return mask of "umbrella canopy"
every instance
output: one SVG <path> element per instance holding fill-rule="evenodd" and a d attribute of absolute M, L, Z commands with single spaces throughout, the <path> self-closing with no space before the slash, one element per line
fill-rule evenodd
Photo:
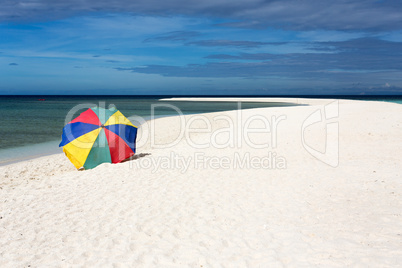
<path fill-rule="evenodd" d="M 135 144 L 137 132 L 137 127 L 132 124 L 121 112 L 114 108 L 107 109 L 96 107 L 89 109 L 82 113 L 63 128 L 62 140 L 58 147 L 63 147 L 64 152 L 77 169 L 83 167 L 86 169 L 91 169 L 102 163 L 118 163 L 135 154 Z"/>

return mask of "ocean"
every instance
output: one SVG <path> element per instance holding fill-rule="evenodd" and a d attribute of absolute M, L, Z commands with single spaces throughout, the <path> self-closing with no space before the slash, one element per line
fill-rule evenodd
<path fill-rule="evenodd" d="M 179 115 L 172 105 L 184 114 L 192 114 L 214 112 L 238 109 L 238 102 L 220 102 L 160 101 L 164 96 L 41 96 L 0 96 L 0 113 L 2 117 L 0 131 L 0 165 L 7 164 L 44 155 L 63 152 L 58 146 L 64 125 L 90 107 L 101 106 L 108 108 L 112 105 L 122 112 L 128 119 L 138 116 L 146 120 L 151 117 L 152 105 L 164 104 L 153 109 L 155 117 Z M 275 103 L 249 102 L 245 101 L 240 104 L 242 109 L 265 107 L 298 105 L 293 103 Z M 402 97 L 348 97 L 353 99 L 368 100 L 390 101 L 402 104 Z M 329 98 L 327 95 L 322 98 Z"/>

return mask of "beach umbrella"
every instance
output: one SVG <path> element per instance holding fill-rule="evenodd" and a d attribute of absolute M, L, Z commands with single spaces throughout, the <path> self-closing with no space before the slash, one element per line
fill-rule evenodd
<path fill-rule="evenodd" d="M 82 113 L 76 118 L 67 124 L 63 129 L 62 140 L 58 147 L 63 147 L 63 151 L 77 169 L 82 168 L 89 169 L 93 168 L 102 163 L 118 163 L 134 155 L 135 151 L 135 144 L 137 132 L 137 127 L 132 124 L 121 112 L 114 108 L 106 109 L 99 107 L 95 107 L 87 110 Z"/>

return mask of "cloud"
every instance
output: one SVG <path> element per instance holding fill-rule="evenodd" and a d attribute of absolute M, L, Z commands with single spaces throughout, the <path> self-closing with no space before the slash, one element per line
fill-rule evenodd
<path fill-rule="evenodd" d="M 275 58 L 279 58 L 283 56 L 280 55 L 276 55 L 268 53 L 251 53 L 253 54 L 247 53 L 242 53 L 237 55 L 217 54 L 209 55 L 204 58 L 210 59 L 223 60 L 230 60 L 228 59 L 237 60 L 271 60 Z"/>
<path fill-rule="evenodd" d="M 402 54 L 402 42 L 388 41 L 375 38 L 360 38 L 339 42 L 316 42 L 311 49 L 316 50 L 322 51 L 337 52 L 335 51 L 343 52 L 372 54 L 372 53 L 384 55 L 400 55 Z"/>
<path fill-rule="evenodd" d="M 130 71 L 135 73 L 154 74 L 158 74 L 163 76 L 172 77 L 245 77 L 267 75 L 266 71 L 267 67 L 266 63 L 241 63 L 230 62 L 226 63 L 217 63 L 195 64 L 190 64 L 183 66 L 157 65 L 151 65 L 143 67 L 123 68 L 116 68 L 116 70 L 121 71 Z"/>
<path fill-rule="evenodd" d="M 216 60 L 238 60 L 269 61 L 276 64 L 283 65 L 288 65 L 290 69 L 294 66 L 307 66 L 303 68 L 309 69 L 315 66 L 317 71 L 332 70 L 360 70 L 402 70 L 402 42 L 396 42 L 383 40 L 372 38 L 361 38 L 357 39 L 337 42 L 313 42 L 310 49 L 319 53 L 291 53 L 281 54 L 259 53 L 242 53 L 235 55 L 225 54 L 209 55 L 204 58 Z"/>
<path fill-rule="evenodd" d="M 205 46 L 208 47 L 226 47 L 249 48 L 253 48 L 260 47 L 266 45 L 283 45 L 288 43 L 286 42 L 269 42 L 249 41 L 244 41 L 224 40 L 203 40 L 199 41 L 196 41 L 187 43 L 187 45 Z"/>
<path fill-rule="evenodd" d="M 239 20 L 232 22 L 219 24 L 225 26 L 248 28 L 261 28 L 272 27 L 297 31 L 325 29 L 326 30 L 344 30 L 348 31 L 353 30 L 384 31 L 395 29 L 400 29 L 402 24 L 401 9 L 402 4 L 394 1 L 383 1 L 369 0 L 365 1 L 353 0 L 324 1 L 306 0 L 287 0 L 283 1 L 265 1 L 256 8 L 247 8 L 243 12 L 239 11 L 236 16 Z"/>
<path fill-rule="evenodd" d="M 216 39 L 214 40 L 203 40 L 191 41 L 203 35 L 199 32 L 195 31 L 173 31 L 153 37 L 148 38 L 143 41 L 145 43 L 167 41 L 181 42 L 185 45 L 189 45 L 209 47 L 229 47 L 244 48 L 246 49 L 251 48 L 255 48 L 260 47 L 266 45 L 275 45 L 273 46 L 284 45 L 289 42 L 265 42 L 257 41 L 235 40 Z"/>
<path fill-rule="evenodd" d="M 281 54 L 259 53 L 242 53 L 234 55 L 226 54 L 209 55 L 205 58 L 213 60 L 204 64 L 190 64 L 182 66 L 162 65 L 149 65 L 140 67 L 126 68 L 116 68 L 120 71 L 129 71 L 137 73 L 152 74 L 157 74 L 170 77 L 241 77 L 245 78 L 266 77 L 274 76 L 279 77 L 305 79 L 335 79 L 352 80 L 358 78 L 363 80 L 372 81 L 376 74 L 382 74 L 387 73 L 393 78 L 393 73 L 402 71 L 402 43 L 375 39 L 357 39 L 352 40 L 339 42 L 320 42 L 314 43 L 314 47 L 319 48 L 317 53 L 293 53 Z M 325 48 L 330 46 L 332 53 L 322 52 L 320 48 Z"/>
<path fill-rule="evenodd" d="M 119 71 L 130 71 L 135 73 L 152 74 L 157 74 L 168 77 L 204 77 L 225 78 L 238 77 L 247 78 L 270 77 L 274 76 L 279 77 L 295 78 L 310 77 L 316 77 L 329 76 L 336 73 L 327 72 L 327 74 L 317 66 L 311 65 L 304 63 L 296 65 L 294 60 L 292 64 L 285 63 L 284 60 L 274 62 L 270 61 L 256 62 L 210 62 L 203 64 L 188 64 L 183 66 L 161 65 L 152 65 L 128 68 L 115 68 Z"/>
<path fill-rule="evenodd" d="M 169 41 L 186 41 L 193 38 L 197 37 L 201 35 L 199 32 L 195 31 L 175 31 L 171 32 L 154 37 L 151 37 L 144 40 L 145 43 L 150 42 Z"/>
<path fill-rule="evenodd" d="M 212 55 L 209 55 L 204 57 L 204 58 L 209 59 L 215 59 L 224 60 L 235 59 L 239 59 L 239 57 L 238 56 L 223 54 L 216 54 Z"/>
<path fill-rule="evenodd" d="M 135 1 L 129 0 L 112 1 L 106 0 L 89 0 L 85 1 L 79 0 L 62 1 L 46 0 L 27 0 L 23 1 L 3 0 L 0 15 L 0 21 L 40 21 L 44 19 L 57 19 L 93 13 L 126 13 L 157 16 L 173 16 L 177 15 L 192 16 L 205 16 L 230 20 L 219 25 L 223 26 L 253 28 L 261 28 L 272 27 L 290 30 L 314 30 L 318 29 L 335 30 L 353 30 L 386 31 L 400 29 L 402 25 L 402 5 L 401 1 L 353 0 L 322 1 L 310 0 L 207 0 L 197 2 L 182 0 L 165 1 L 161 0 L 139 0 Z"/>

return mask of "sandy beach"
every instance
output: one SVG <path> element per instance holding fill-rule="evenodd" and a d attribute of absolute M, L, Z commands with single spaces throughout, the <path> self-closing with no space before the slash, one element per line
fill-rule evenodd
<path fill-rule="evenodd" d="M 402 263 L 402 105 L 383 102 L 319 99 L 255 99 L 254 100 L 289 103 L 294 106 L 251 109 L 161 118 L 149 121 L 140 127 L 136 156 L 133 160 L 118 164 L 103 164 L 91 170 L 77 171 L 62 153 L 0 167 L 0 267 L 396 267 Z"/>

